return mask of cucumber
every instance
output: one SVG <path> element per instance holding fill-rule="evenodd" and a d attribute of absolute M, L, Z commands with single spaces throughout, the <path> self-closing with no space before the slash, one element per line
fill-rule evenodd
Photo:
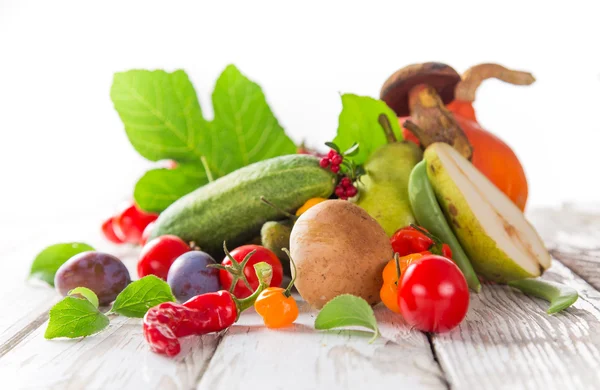
<path fill-rule="evenodd" d="M 263 196 L 283 210 L 292 213 L 309 199 L 315 197 L 328 197 L 332 194 L 336 181 L 336 175 L 320 167 L 318 158 L 307 155 L 287 155 L 258 162 L 235 171 L 208 184 L 179 199 L 161 213 L 152 231 L 151 238 L 169 234 L 177 236 L 188 242 L 192 241 L 204 251 L 219 258 L 222 253 L 223 241 L 227 241 L 227 245 L 231 249 L 260 234 L 261 226 L 268 221 L 282 219 L 286 217 L 283 213 L 263 203 L 260 198 Z"/>

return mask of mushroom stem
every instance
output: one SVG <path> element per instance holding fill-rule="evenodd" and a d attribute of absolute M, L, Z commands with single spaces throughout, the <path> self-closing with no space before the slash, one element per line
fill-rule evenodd
<path fill-rule="evenodd" d="M 397 142 L 397 139 L 394 133 L 388 118 L 386 114 L 380 114 L 378 118 L 378 122 L 379 122 L 383 129 L 388 143 L 393 143 Z"/>
<path fill-rule="evenodd" d="M 412 121 L 405 122 L 404 126 L 409 130 L 417 137 L 424 148 L 435 142 L 444 142 L 451 145 L 465 157 L 470 160 L 472 156 L 472 147 L 464 132 L 451 113 L 446 107 L 434 88 L 428 85 L 420 84 L 411 89 L 409 96 L 410 113 Z"/>
<path fill-rule="evenodd" d="M 530 73 L 516 70 L 511 70 L 497 64 L 486 63 L 477 65 L 470 68 L 462 75 L 462 80 L 457 85 L 455 89 L 455 99 L 465 101 L 471 102 L 475 100 L 475 94 L 477 89 L 484 80 L 491 78 L 495 78 L 514 85 L 531 85 L 535 80 L 534 76 Z"/>

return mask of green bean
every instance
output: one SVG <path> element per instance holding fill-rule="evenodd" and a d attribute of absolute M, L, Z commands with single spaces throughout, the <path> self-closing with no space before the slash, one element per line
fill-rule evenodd
<path fill-rule="evenodd" d="M 523 280 L 512 281 L 508 283 L 508 285 L 517 289 L 528 295 L 534 296 L 550 302 L 550 305 L 547 311 L 548 314 L 554 314 L 572 305 L 578 298 L 578 293 L 574 288 L 554 282 L 537 279 L 521 279 Z"/>

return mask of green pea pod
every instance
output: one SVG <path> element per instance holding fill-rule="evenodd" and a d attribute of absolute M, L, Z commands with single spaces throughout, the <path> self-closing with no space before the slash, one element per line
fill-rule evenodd
<path fill-rule="evenodd" d="M 413 169 L 410 175 L 409 182 L 409 198 L 413 214 L 419 225 L 426 229 L 432 234 L 438 237 L 443 242 L 449 245 L 452 251 L 452 260 L 456 263 L 463 273 L 470 288 L 478 293 L 481 289 L 481 285 L 473 268 L 470 261 L 450 227 L 439 205 L 432 187 L 427 176 L 426 169 L 426 163 L 423 159 Z"/>
<path fill-rule="evenodd" d="M 547 311 L 548 314 L 554 314 L 572 305 L 578 298 L 578 292 L 571 287 L 554 282 L 537 279 L 523 279 L 509 282 L 508 285 L 517 289 L 526 294 L 540 298 L 550 302 L 550 305 Z"/>

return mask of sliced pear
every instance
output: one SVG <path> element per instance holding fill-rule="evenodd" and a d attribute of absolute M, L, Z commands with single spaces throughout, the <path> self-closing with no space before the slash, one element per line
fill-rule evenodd
<path fill-rule="evenodd" d="M 427 174 L 446 217 L 462 246 L 467 253 L 476 272 L 487 279 L 501 283 L 538 276 L 551 265 L 551 258 L 538 234 L 514 203 L 450 145 L 443 143 L 434 143 L 427 148 L 424 155 L 427 165 Z"/>

